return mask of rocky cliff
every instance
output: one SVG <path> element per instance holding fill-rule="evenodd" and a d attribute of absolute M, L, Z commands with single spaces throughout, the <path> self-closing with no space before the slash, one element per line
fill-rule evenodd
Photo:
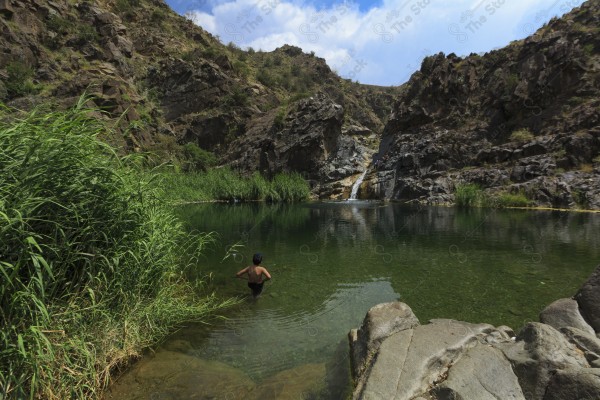
<path fill-rule="evenodd" d="M 364 161 L 376 150 L 379 137 L 391 110 L 389 106 L 398 88 L 383 88 L 361 85 L 342 79 L 329 68 L 323 59 L 303 52 L 298 47 L 284 46 L 272 52 L 243 50 L 232 44 L 225 45 L 191 21 L 172 12 L 162 0 L 84 0 L 76 2 L 65 0 L 1 0 L 0 8 L 0 100 L 15 108 L 29 108 L 39 103 L 50 101 L 60 107 L 71 106 L 85 91 L 103 112 L 97 116 L 115 123 L 117 133 L 103 138 L 126 152 L 147 151 L 153 153 L 155 163 L 170 161 L 184 168 L 193 168 L 198 164 L 186 159 L 199 151 L 185 151 L 197 147 L 203 155 L 247 173 L 257 170 L 270 174 L 282 171 L 299 171 L 310 179 L 316 192 L 340 196 L 348 190 L 344 184 L 333 191 L 330 187 L 333 183 L 358 173 L 365 167 L 341 157 L 356 148 Z M 323 164 L 332 158 L 331 154 L 339 154 L 337 172 L 332 174 Z M 267 162 L 262 159 L 269 146 L 273 147 Z M 253 140 L 259 138 L 262 144 L 259 152 Z M 294 153 L 310 154 L 306 161 Z M 318 132 L 306 131 L 317 127 Z"/>
<path fill-rule="evenodd" d="M 162 0 L 52 0 L 0 0 L 0 101 L 21 110 L 49 100 L 59 107 L 71 106 L 83 92 L 93 96 L 93 103 L 104 111 L 97 116 L 115 123 L 116 133 L 103 138 L 125 152 L 150 151 L 150 163 L 172 162 L 184 169 L 203 169 L 210 162 L 230 166 L 247 175 L 256 170 L 268 175 L 283 171 L 298 171 L 309 180 L 315 194 L 322 198 L 347 198 L 356 179 L 368 166 L 369 172 L 358 197 L 453 204 L 458 186 L 477 183 L 491 199 L 515 194 L 535 205 L 572 208 L 600 208 L 600 118 L 599 3 L 591 0 L 560 19 L 554 19 L 531 37 L 490 53 L 465 57 L 440 54 L 426 58 L 420 68 L 403 87 L 384 88 L 358 84 L 339 78 L 322 59 L 288 45 L 271 52 L 240 49 L 233 44 L 225 45 L 191 21 L 172 12 Z"/>
<path fill-rule="evenodd" d="M 382 303 L 369 310 L 360 329 L 351 331 L 349 336 L 353 375 L 355 379 L 354 399 L 440 400 L 461 399 L 567 400 L 600 398 L 600 265 L 573 299 L 560 299 L 548 306 L 540 315 L 541 322 L 528 322 L 516 336 L 508 326 L 496 327 L 485 324 L 475 324 L 452 320 L 436 319 L 423 326 L 405 303 Z"/>
<path fill-rule="evenodd" d="M 560 19 L 554 19 L 529 38 L 483 55 L 473 54 L 465 58 L 441 54 L 426 58 L 404 87 L 393 109 L 393 115 L 385 128 L 379 150 L 374 159 L 373 167 L 363 188 L 363 197 L 393 199 L 431 203 L 452 203 L 457 185 L 477 184 L 493 197 L 507 193 L 524 195 L 535 205 L 571 208 L 600 208 L 600 2 L 589 1 Z"/>

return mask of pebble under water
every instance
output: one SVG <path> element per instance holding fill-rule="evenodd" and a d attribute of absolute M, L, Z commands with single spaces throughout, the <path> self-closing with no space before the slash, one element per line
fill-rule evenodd
<path fill-rule="evenodd" d="M 211 286 L 223 297 L 244 296 L 242 304 L 225 312 L 226 319 L 215 320 L 208 324 L 192 324 L 176 332 L 160 347 L 146 356 L 118 380 L 105 397 L 113 399 L 344 399 L 350 391 L 347 334 L 350 329 L 358 327 L 369 307 L 382 302 L 398 300 L 408 303 L 423 324 L 433 318 L 448 318 L 510 326 L 517 330 L 527 321 L 534 320 L 546 305 L 559 298 L 572 296 L 596 266 L 600 257 L 600 214 L 574 212 L 414 207 L 390 203 L 353 201 L 349 202 L 325 202 L 290 205 L 246 204 L 201 204 L 182 207 L 178 213 L 191 230 L 218 232 L 219 238 L 198 269 L 199 277 L 211 273 Z M 251 263 L 252 254 L 258 250 L 264 254 L 263 264 L 273 275 L 259 300 L 253 300 L 244 281 L 233 278 L 236 272 Z"/>

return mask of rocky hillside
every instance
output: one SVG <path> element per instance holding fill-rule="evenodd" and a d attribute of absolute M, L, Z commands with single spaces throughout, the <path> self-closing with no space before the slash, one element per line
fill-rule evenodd
<path fill-rule="evenodd" d="M 591 0 L 560 19 L 554 19 L 534 35 L 491 53 L 466 57 L 440 54 L 426 58 L 420 68 L 403 87 L 384 88 L 357 84 L 336 75 L 321 58 L 288 45 L 271 52 L 243 50 L 233 44 L 225 45 L 184 17 L 174 14 L 162 0 L 0 0 L 0 101 L 21 110 L 49 100 L 59 107 L 71 106 L 84 92 L 93 96 L 93 102 L 104 111 L 97 116 L 114 122 L 117 133 L 103 138 L 125 152 L 151 152 L 150 165 L 169 161 L 185 170 L 203 169 L 211 165 L 227 165 L 247 175 L 259 171 L 268 177 L 280 171 L 297 171 L 310 181 L 315 195 L 324 198 L 346 198 L 361 172 L 370 169 L 358 197 L 452 204 L 457 188 L 469 184 L 479 185 L 491 199 L 512 195 L 536 205 L 573 208 L 600 208 L 600 87 L 599 32 L 600 4 Z"/>
<path fill-rule="evenodd" d="M 211 164 L 229 164 L 243 172 L 261 171 L 267 175 L 286 170 L 302 172 L 312 183 L 315 191 L 342 196 L 353 181 L 352 175 L 362 171 L 377 147 L 378 140 L 391 109 L 389 105 L 398 89 L 365 86 L 342 79 L 331 71 L 323 59 L 287 45 L 272 52 L 244 51 L 232 44 L 225 45 L 189 20 L 176 14 L 161 0 L 2 0 L 0 6 L 0 100 L 15 108 L 26 109 L 41 102 L 53 101 L 59 107 L 71 106 L 84 92 L 93 96 L 93 102 L 105 112 L 98 116 L 115 122 L 117 134 L 103 138 L 127 152 L 150 151 L 154 156 L 151 163 L 170 161 L 186 169 L 203 168 Z M 312 158 L 295 163 L 289 160 L 289 155 L 309 151 Z M 335 174 L 322 166 L 333 158 L 341 165 Z M 263 155 L 272 147 L 287 150 L 269 153 L 268 163 Z M 360 162 L 341 157 L 348 154 L 358 155 Z M 336 108 L 331 120 L 327 108 Z M 345 184 L 334 183 L 345 178 Z M 262 141 L 258 148 L 254 139 Z"/>
<path fill-rule="evenodd" d="M 394 199 L 430 203 L 452 203 L 457 186 L 476 183 L 492 198 L 510 194 L 525 197 L 535 205 L 571 208 L 600 208 L 600 2 L 589 1 L 561 18 L 553 20 L 529 38 L 481 56 L 473 54 L 465 58 L 441 54 L 426 58 L 421 67 L 402 88 L 368 176 L 362 189 L 362 197 Z"/>

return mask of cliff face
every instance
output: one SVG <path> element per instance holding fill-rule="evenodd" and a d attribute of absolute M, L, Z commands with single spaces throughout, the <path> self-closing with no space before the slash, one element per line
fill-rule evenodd
<path fill-rule="evenodd" d="M 259 170 L 270 174 L 282 171 L 299 171 L 312 181 L 315 191 L 321 193 L 322 184 L 360 172 L 363 168 L 347 168 L 330 179 L 321 163 L 338 150 L 337 137 L 355 131 L 370 138 L 370 147 L 361 147 L 363 159 L 373 153 L 390 111 L 389 105 L 397 89 L 364 86 L 342 79 L 329 69 L 324 60 L 295 47 L 285 46 L 272 52 L 244 51 L 232 44 L 226 46 L 187 19 L 172 12 L 162 0 L 79 1 L 0 0 L 0 101 L 16 108 L 29 108 L 41 102 L 53 101 L 58 107 L 69 107 L 84 91 L 93 97 L 93 102 L 106 113 L 98 116 L 117 123 L 116 134 L 103 138 L 126 152 L 149 151 L 155 154 L 154 163 L 170 161 L 185 167 L 194 164 L 187 161 L 186 145 L 194 145 L 215 156 L 220 164 L 230 164 L 244 173 Z M 334 120 L 325 123 L 327 156 L 313 154 L 300 162 L 294 153 L 314 148 L 314 134 L 303 129 L 312 129 L 336 103 Z M 288 146 L 271 153 L 268 164 L 254 162 L 256 135 L 281 137 L 289 134 L 295 141 L 277 141 L 275 147 Z M 319 93 L 327 93 L 328 100 L 313 104 L 309 99 L 314 96 L 323 99 Z M 314 122 L 293 122 L 291 115 L 301 116 Z M 339 197 L 346 188 L 343 184 L 336 193 Z"/>
<path fill-rule="evenodd" d="M 509 194 L 527 197 L 533 204 L 560 207 L 600 208 L 600 138 L 599 2 L 589 2 L 560 19 L 554 20 L 531 37 L 490 53 L 460 58 L 452 54 L 428 57 L 407 84 L 395 89 L 356 84 L 338 77 L 322 59 L 287 45 L 272 52 L 244 51 L 231 44 L 225 46 L 201 28 L 170 10 L 162 0 L 77 1 L 3 0 L 0 7 L 0 101 L 22 110 L 49 99 L 59 107 L 69 107 L 85 91 L 104 112 L 100 117 L 116 122 L 116 134 L 103 138 L 125 152 L 150 151 L 156 163 L 169 161 L 189 169 L 198 168 L 185 146 L 197 147 L 213 155 L 219 163 L 249 174 L 257 170 L 269 175 L 282 171 L 298 171 L 310 181 L 315 194 L 323 198 L 347 198 L 354 180 L 370 165 L 359 198 L 380 198 L 431 203 L 453 203 L 457 186 L 472 183 L 480 185 L 491 198 Z"/>
<path fill-rule="evenodd" d="M 481 186 L 491 197 L 507 193 L 524 195 L 536 204 L 545 206 L 600 208 L 600 96 L 600 5 L 595 1 L 586 3 L 560 19 L 556 19 L 528 38 L 482 56 L 473 54 L 465 58 L 441 54 L 426 58 L 421 67 L 404 87 L 393 108 L 393 115 L 385 128 L 380 147 L 363 191 L 367 196 L 430 203 L 452 203 L 457 185 L 473 183 Z"/>

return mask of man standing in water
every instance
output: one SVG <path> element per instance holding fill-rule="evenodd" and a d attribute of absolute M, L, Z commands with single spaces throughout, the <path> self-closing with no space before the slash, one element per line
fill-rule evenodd
<path fill-rule="evenodd" d="M 253 257 L 253 265 L 245 268 L 237 273 L 236 277 L 248 280 L 248 286 L 252 291 L 253 296 L 255 299 L 260 296 L 262 291 L 265 280 L 270 280 L 271 276 L 267 269 L 259 265 L 262 261 L 262 253 L 256 253 Z M 263 274 L 267 278 L 263 280 Z M 243 277 L 246 273 L 248 277 Z"/>

